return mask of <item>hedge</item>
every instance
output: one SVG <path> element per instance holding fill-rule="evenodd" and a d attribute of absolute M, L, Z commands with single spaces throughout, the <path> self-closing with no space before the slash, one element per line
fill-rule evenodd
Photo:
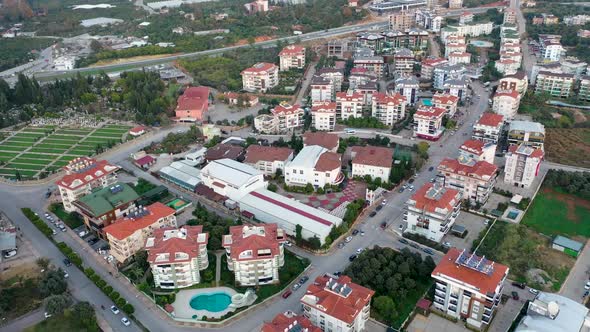
<path fill-rule="evenodd" d="M 26 208 L 21 209 L 21 210 L 26 217 L 47 237 L 51 240 L 52 240 L 53 230 L 30 209 L 28 208 Z"/>
<path fill-rule="evenodd" d="M 121 308 L 126 314 L 130 315 L 134 313 L 134 308 L 131 304 L 127 303 Z"/>

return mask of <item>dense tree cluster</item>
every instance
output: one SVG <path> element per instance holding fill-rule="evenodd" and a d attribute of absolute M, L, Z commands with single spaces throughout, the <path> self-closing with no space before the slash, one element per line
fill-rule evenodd
<path fill-rule="evenodd" d="M 348 126 L 355 128 L 371 128 L 384 129 L 388 127 L 376 118 L 371 116 L 364 116 L 362 117 L 350 117 L 344 120 L 340 120 L 339 123 Z"/>
<path fill-rule="evenodd" d="M 0 47 L 0 72 L 22 64 L 32 59 L 38 58 L 35 54 L 30 52 L 34 50 L 39 51 L 48 47 L 56 41 L 53 39 L 43 38 L 16 37 L 18 38 L 2 38 L 2 47 Z"/>
<path fill-rule="evenodd" d="M 231 219 L 224 219 L 215 213 L 208 210 L 200 203 L 198 203 L 192 215 L 196 218 L 187 221 L 187 225 L 203 225 L 203 231 L 209 233 L 208 250 L 217 250 L 222 249 L 222 242 L 221 242 L 223 235 L 229 234 L 229 227 L 235 225 L 242 224 L 239 219 L 236 223 Z"/>
<path fill-rule="evenodd" d="M 542 185 L 553 188 L 559 188 L 568 193 L 590 200 L 590 174 L 586 172 L 569 172 L 561 170 L 549 170 Z"/>
<path fill-rule="evenodd" d="M 121 95 L 125 105 L 135 112 L 136 121 L 152 125 L 159 121 L 161 114 L 165 114 L 169 102 L 162 96 L 165 87 L 163 82 L 160 79 L 159 74 L 155 72 L 136 71 L 126 72 L 121 74 L 121 78 L 115 83 L 115 89 L 122 89 Z"/>

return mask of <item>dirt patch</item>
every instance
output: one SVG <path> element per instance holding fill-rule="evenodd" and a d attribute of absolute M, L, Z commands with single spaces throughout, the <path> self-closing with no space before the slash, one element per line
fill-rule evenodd
<path fill-rule="evenodd" d="M 3 259 L 1 264 L 2 268 L 0 275 L 0 281 L 4 281 L 13 278 L 22 276 L 25 279 L 39 276 L 40 271 L 36 261 L 40 256 L 34 249 L 29 241 L 25 238 L 19 236 L 17 239 L 17 243 L 18 251 L 17 255 L 13 258 L 5 260 Z"/>
<path fill-rule="evenodd" d="M 573 114 L 575 123 L 579 123 L 586 122 L 587 120 L 587 116 L 581 111 L 577 109 L 573 111 Z"/>
<path fill-rule="evenodd" d="M 90 67 L 94 67 L 107 65 L 120 64 L 124 64 L 129 62 L 147 60 L 157 59 L 161 58 L 181 54 L 179 53 L 173 53 L 169 54 L 149 55 L 124 58 L 108 60 L 101 60 L 89 66 Z"/>
<path fill-rule="evenodd" d="M 590 153 L 590 128 L 573 128 L 569 129 L 559 128 L 546 128 L 546 136 L 545 147 L 548 161 L 551 161 L 574 166 L 586 167 L 590 167 L 590 158 L 586 158 Z"/>
<path fill-rule="evenodd" d="M 566 205 L 567 211 L 567 218 L 574 222 L 579 222 L 580 220 L 579 216 L 575 212 L 576 206 L 580 206 L 586 209 L 590 210 L 590 201 L 585 200 L 572 195 L 560 193 L 550 188 L 543 188 L 542 192 L 552 199 L 555 199 L 562 202 Z"/>

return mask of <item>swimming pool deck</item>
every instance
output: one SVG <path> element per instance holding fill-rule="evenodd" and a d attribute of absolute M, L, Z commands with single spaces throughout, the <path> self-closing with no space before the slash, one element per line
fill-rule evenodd
<path fill-rule="evenodd" d="M 191 299 L 198 295 L 216 293 L 222 292 L 227 293 L 230 297 L 238 293 L 234 290 L 227 287 L 214 287 L 210 288 L 194 289 L 182 290 L 177 293 L 175 301 L 172 305 L 174 308 L 174 317 L 183 320 L 187 320 L 195 319 L 194 316 L 198 319 L 200 319 L 204 316 L 211 318 L 219 318 L 230 312 L 235 311 L 235 308 L 230 306 L 225 310 L 218 312 L 211 312 L 207 310 L 196 310 L 191 307 L 190 304 Z"/>

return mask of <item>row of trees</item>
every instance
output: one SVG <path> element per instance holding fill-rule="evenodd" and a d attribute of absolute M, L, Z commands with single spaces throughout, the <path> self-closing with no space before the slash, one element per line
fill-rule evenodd
<path fill-rule="evenodd" d="M 571 172 L 560 170 L 549 170 L 545 178 L 543 185 L 550 188 L 558 188 L 568 193 L 590 200 L 590 173 L 586 172 Z"/>

